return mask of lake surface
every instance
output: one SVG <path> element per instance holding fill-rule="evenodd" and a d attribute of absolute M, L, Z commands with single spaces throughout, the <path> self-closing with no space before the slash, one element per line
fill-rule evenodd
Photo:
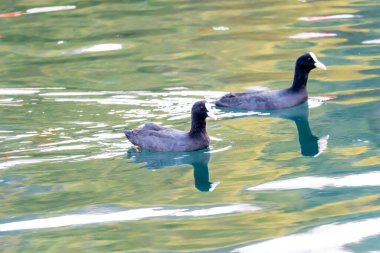
<path fill-rule="evenodd" d="M 307 252 L 350 252 L 371 253 L 380 252 L 380 6 L 379 1 L 298 1 L 294 0 L 222 1 L 104 1 L 2 0 L 0 16 L 0 120 L 0 252 L 7 252 Z M 327 71 L 313 70 L 308 81 L 309 103 L 279 112 L 217 111 L 219 120 L 208 120 L 207 128 L 212 142 L 210 149 L 189 153 L 127 153 L 132 146 L 123 136 L 123 130 L 135 128 L 147 120 L 183 130 L 189 129 L 191 104 L 201 99 L 214 100 L 227 92 L 252 90 L 264 86 L 274 90 L 287 87 L 292 83 L 294 63 L 298 56 L 311 50 L 328 67 Z"/>

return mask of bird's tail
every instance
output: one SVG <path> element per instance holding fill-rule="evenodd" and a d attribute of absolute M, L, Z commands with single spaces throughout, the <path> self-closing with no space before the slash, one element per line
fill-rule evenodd
<path fill-rule="evenodd" d="M 126 137 L 126 138 L 130 139 L 132 136 L 133 132 L 128 130 L 127 130 L 125 131 L 124 132 L 124 133 Z"/>

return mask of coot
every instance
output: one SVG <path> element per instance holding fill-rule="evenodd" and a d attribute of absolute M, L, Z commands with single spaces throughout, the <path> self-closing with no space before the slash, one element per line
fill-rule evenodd
<path fill-rule="evenodd" d="M 126 136 L 133 144 L 145 149 L 153 151 L 173 152 L 174 151 L 192 151 L 202 149 L 208 147 L 210 142 L 206 129 L 206 117 L 216 118 L 212 111 L 210 104 L 205 101 L 198 101 L 193 105 L 191 115 L 191 128 L 189 132 L 182 131 L 171 128 L 164 127 L 150 122 L 146 123 L 142 126 L 133 130 L 124 132 Z"/>
<path fill-rule="evenodd" d="M 253 110 L 272 110 L 288 108 L 298 105 L 306 101 L 308 97 L 307 88 L 307 83 L 309 72 L 316 67 L 325 70 L 327 69 L 325 65 L 318 60 L 314 53 L 310 52 L 299 57 L 296 62 L 294 78 L 292 86 L 289 88 L 281 90 L 265 91 L 256 91 L 237 93 L 230 93 L 225 95 L 215 102 L 217 106 L 240 109 Z"/>

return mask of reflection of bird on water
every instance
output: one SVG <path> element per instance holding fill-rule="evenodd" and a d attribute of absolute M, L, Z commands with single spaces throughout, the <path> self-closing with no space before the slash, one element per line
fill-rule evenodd
<path fill-rule="evenodd" d="M 377 100 L 377 102 L 373 104 L 374 105 L 370 107 L 366 106 L 366 111 L 368 111 L 367 116 L 368 126 L 371 132 L 374 133 L 375 133 L 374 138 L 374 142 L 378 145 L 376 146 L 380 147 L 380 104 Z"/>
<path fill-rule="evenodd" d="M 293 84 L 290 88 L 280 90 L 264 91 L 254 91 L 235 93 L 230 93 L 225 95 L 215 102 L 217 106 L 230 108 L 250 110 L 273 110 L 289 108 L 305 102 L 308 98 L 307 87 L 308 76 L 310 71 L 315 68 L 326 69 L 325 65 L 318 61 L 314 53 L 310 52 L 299 57 L 296 62 Z"/>
<path fill-rule="evenodd" d="M 154 170 L 166 168 L 171 167 L 175 167 L 183 165 L 192 165 L 194 170 L 194 183 L 196 188 L 200 191 L 213 191 L 220 182 L 213 183 L 209 181 L 209 176 L 208 165 L 210 158 L 209 150 L 207 149 L 197 151 L 189 152 L 153 152 L 146 150 L 140 152 L 134 153 L 128 153 L 128 158 L 132 158 L 134 163 L 145 163 L 141 168 L 146 168 L 150 170 Z"/>
<path fill-rule="evenodd" d="M 319 138 L 313 135 L 310 127 L 308 118 L 309 114 L 309 107 L 307 102 L 301 105 L 293 108 L 291 108 L 281 111 L 277 111 L 272 114 L 271 113 L 271 117 L 277 117 L 286 119 L 293 120 L 296 125 L 301 151 L 302 156 L 313 156 L 315 157 L 322 153 L 327 147 L 328 139 L 329 139 L 329 135 Z"/>
<path fill-rule="evenodd" d="M 319 138 L 313 135 L 312 131 L 311 131 L 308 118 L 309 114 L 309 108 L 308 103 L 303 103 L 301 105 L 287 109 L 270 111 L 264 114 L 246 114 L 245 116 L 242 110 L 227 109 L 223 109 L 223 112 L 227 115 L 233 115 L 229 118 L 237 118 L 253 116 L 258 117 L 266 117 L 281 118 L 290 120 L 294 121 L 297 129 L 301 152 L 302 156 L 317 156 L 325 150 L 327 146 L 329 135 Z M 235 117 L 234 117 L 233 114 L 240 115 Z M 223 118 L 223 114 L 220 114 L 220 117 Z"/>

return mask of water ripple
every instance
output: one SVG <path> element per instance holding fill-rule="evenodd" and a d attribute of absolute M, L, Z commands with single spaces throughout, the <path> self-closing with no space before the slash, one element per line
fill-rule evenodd
<path fill-rule="evenodd" d="M 38 159 L 34 158 L 28 159 L 19 159 L 12 161 L 13 160 L 0 163 L 0 169 L 7 169 L 14 166 L 24 164 L 33 164 L 47 162 L 59 162 L 69 160 L 71 160 L 75 158 L 82 157 L 79 155 L 75 155 L 77 156 L 68 156 L 60 157 L 48 158 Z"/>
<path fill-rule="evenodd" d="M 380 44 L 380 39 L 377 39 L 373 40 L 367 40 L 362 42 L 362 44 Z"/>
<path fill-rule="evenodd" d="M 336 37 L 337 35 L 336 33 L 322 32 L 302 32 L 304 33 L 300 33 L 293 35 L 289 36 L 289 38 L 294 39 L 304 39 L 317 38 L 321 38 Z"/>
<path fill-rule="evenodd" d="M 247 190 L 252 191 L 278 190 L 285 190 L 308 189 L 320 189 L 330 187 L 359 187 L 376 186 L 380 186 L 380 171 L 376 171 L 378 172 L 373 172 L 361 174 L 350 175 L 342 177 L 314 177 L 310 176 L 306 177 L 302 177 L 265 183 L 263 184 L 248 188 Z"/>
<path fill-rule="evenodd" d="M 360 15 L 348 14 L 338 14 L 336 15 L 318 16 L 304 17 L 300 17 L 299 20 L 306 21 L 321 21 L 326 20 L 343 19 L 357 18 L 361 17 Z"/>
<path fill-rule="evenodd" d="M 161 207 L 141 208 L 118 212 L 105 213 L 97 214 L 92 212 L 91 214 L 85 214 L 65 215 L 57 217 L 45 218 L 30 220 L 7 223 L 0 224 L 0 232 L 4 232 L 21 230 L 38 229 L 54 228 L 81 225 L 85 225 L 105 223 L 142 220 L 142 219 L 157 218 L 194 217 L 202 217 L 232 214 L 236 213 L 255 212 L 261 210 L 261 208 L 250 204 L 233 204 L 229 205 L 216 206 L 201 208 L 190 208 L 192 209 L 185 208 L 167 208 Z"/>
<path fill-rule="evenodd" d="M 336 253 L 348 253 L 353 251 L 344 249 L 344 246 L 354 243 L 358 243 L 366 238 L 380 234 L 380 218 L 373 218 L 360 221 L 343 223 L 335 223 L 317 227 L 307 232 L 282 237 L 247 246 L 233 250 L 232 252 L 249 253 L 253 252 L 268 253 L 276 253 L 280 252 L 293 253 L 299 253 L 303 252 L 314 253 L 323 253 L 327 252 Z"/>
<path fill-rule="evenodd" d="M 65 6 L 52 6 L 44 7 L 34 8 L 26 10 L 25 14 L 32 14 L 41 13 L 52 12 L 61 11 L 77 9 L 75 5 L 67 5 Z"/>
<path fill-rule="evenodd" d="M 107 44 L 101 44 L 89 46 L 73 50 L 69 50 L 64 52 L 66 54 L 80 54 L 85 53 L 102 52 L 120 50 L 124 48 L 125 47 L 121 44 L 115 44 L 109 43 Z"/>

